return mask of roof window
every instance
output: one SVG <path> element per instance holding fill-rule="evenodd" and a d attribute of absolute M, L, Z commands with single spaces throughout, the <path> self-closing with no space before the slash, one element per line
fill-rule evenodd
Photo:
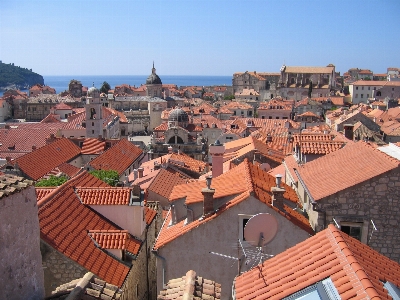
<path fill-rule="evenodd" d="M 320 299 L 325 300 L 337 300 L 341 299 L 336 288 L 335 287 L 331 279 L 327 277 L 327 279 L 316 283 L 287 297 L 283 298 L 285 300 L 296 300 L 300 299 L 305 300 L 316 300 Z"/>
<path fill-rule="evenodd" d="M 393 283 L 387 281 L 387 282 L 384 283 L 384 286 L 388 292 L 389 295 L 395 300 L 400 300 L 400 291 L 399 287 L 398 287 Z"/>

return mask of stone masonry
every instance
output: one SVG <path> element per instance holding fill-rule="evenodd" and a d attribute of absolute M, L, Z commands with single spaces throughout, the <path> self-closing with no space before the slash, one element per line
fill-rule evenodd
<path fill-rule="evenodd" d="M 311 226 L 320 232 L 323 228 L 324 224 L 334 223 L 333 218 L 340 225 L 341 222 L 354 223 L 362 224 L 361 235 L 361 241 L 391 259 L 400 263 L 400 171 L 396 169 L 349 188 L 317 201 L 318 207 L 322 212 L 314 212 L 310 204 L 308 210 Z M 376 225 L 377 230 L 374 230 L 372 222 Z M 324 212 L 326 213 L 326 222 L 324 219 Z"/>
<path fill-rule="evenodd" d="M 40 250 L 42 254 L 42 261 L 44 273 L 45 289 L 46 296 L 50 296 L 52 291 L 56 290 L 57 287 L 69 282 L 75 279 L 83 277 L 88 271 L 75 262 L 59 252 L 41 240 L 40 246 Z"/>

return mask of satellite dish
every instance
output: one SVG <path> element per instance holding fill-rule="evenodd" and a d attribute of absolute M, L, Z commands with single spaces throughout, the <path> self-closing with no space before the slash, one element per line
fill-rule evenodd
<path fill-rule="evenodd" d="M 270 214 L 266 213 L 260 213 L 250 218 L 246 224 L 244 230 L 244 237 L 246 241 L 252 245 L 257 247 L 261 247 L 265 245 L 271 241 L 275 236 L 277 232 L 278 228 L 278 222 L 274 216 Z"/>

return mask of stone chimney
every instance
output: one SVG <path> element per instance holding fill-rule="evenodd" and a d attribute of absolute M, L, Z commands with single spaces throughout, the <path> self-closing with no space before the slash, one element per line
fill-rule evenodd
<path fill-rule="evenodd" d="M 284 206 L 283 208 L 284 200 L 283 194 L 285 193 L 285 189 L 281 187 L 281 185 L 282 175 L 278 174 L 276 176 L 276 186 L 271 188 L 271 191 L 273 195 L 272 198 L 272 205 L 282 211 L 284 211 Z"/>
<path fill-rule="evenodd" d="M 353 140 L 354 134 L 353 129 L 354 131 L 354 125 L 352 124 L 344 124 L 344 134 L 347 139 L 352 140 Z"/>
<path fill-rule="evenodd" d="M 202 189 L 202 193 L 204 198 L 203 203 L 203 216 L 214 212 L 214 201 L 213 196 L 215 192 L 215 189 L 211 188 L 211 186 L 212 176 L 208 176 L 206 179 L 207 183 L 207 187 Z"/>
<path fill-rule="evenodd" d="M 134 178 L 134 182 L 138 177 L 138 170 L 136 169 L 133 170 Z"/>
<path fill-rule="evenodd" d="M 218 140 L 213 144 L 211 144 L 209 148 L 209 152 L 212 157 L 212 177 L 215 178 L 223 174 L 223 157 L 225 150 L 225 148 Z"/>
<path fill-rule="evenodd" d="M 169 146 L 168 149 L 168 153 L 171 154 L 172 154 L 172 150 L 173 150 L 172 146 Z"/>
<path fill-rule="evenodd" d="M 138 172 L 139 178 L 142 178 L 143 176 L 144 168 L 140 167 L 139 169 L 138 167 Z"/>

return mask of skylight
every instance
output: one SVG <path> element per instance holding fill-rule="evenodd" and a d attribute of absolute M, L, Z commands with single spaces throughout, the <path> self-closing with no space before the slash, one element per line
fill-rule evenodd
<path fill-rule="evenodd" d="M 324 280 L 310 286 L 289 296 L 284 298 L 283 300 L 300 300 L 298 299 L 307 300 L 337 300 L 341 299 L 333 283 L 330 278 Z"/>

